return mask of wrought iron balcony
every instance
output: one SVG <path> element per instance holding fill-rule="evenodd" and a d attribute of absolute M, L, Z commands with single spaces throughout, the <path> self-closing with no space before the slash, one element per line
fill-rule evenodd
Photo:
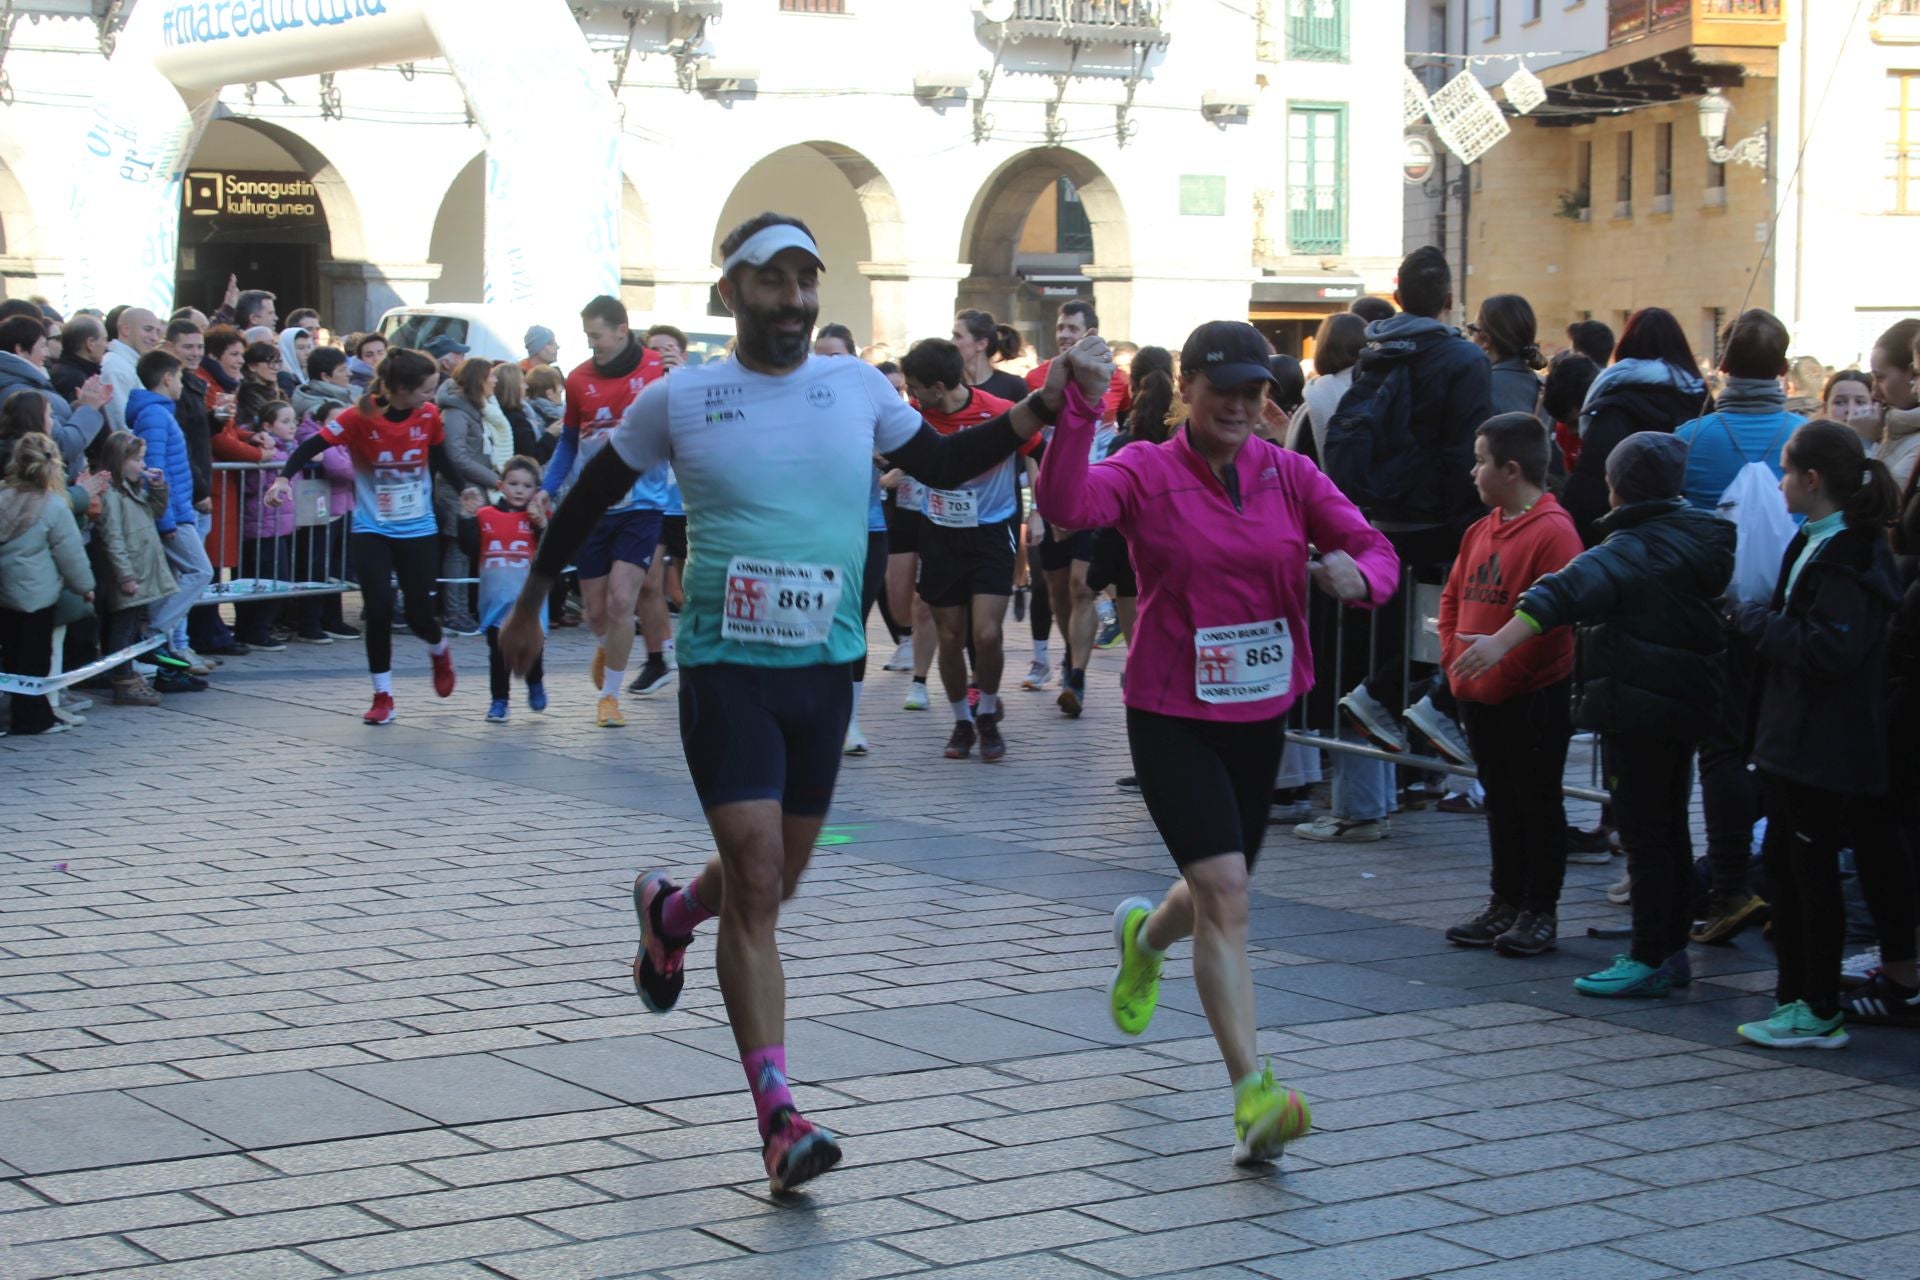
<path fill-rule="evenodd" d="M 1785 43 L 1785 0 L 1609 0 L 1609 46 L 1616 46 L 1677 31 L 1685 33 L 1687 44 L 1739 47 L 1777 47 Z"/>
<path fill-rule="evenodd" d="M 1009 39 L 1048 38 L 1083 43 L 1150 45 L 1166 42 L 1167 36 L 1163 23 L 1168 0 L 1012 0 L 1010 5 L 982 6 L 979 16 L 982 24 L 999 26 Z M 1000 8 L 1011 8 L 1005 20 L 996 24 L 990 14 Z"/>

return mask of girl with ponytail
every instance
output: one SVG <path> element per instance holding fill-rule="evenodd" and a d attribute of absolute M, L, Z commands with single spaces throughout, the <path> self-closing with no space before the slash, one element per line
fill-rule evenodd
<path fill-rule="evenodd" d="M 997 362 L 1018 356 L 1024 345 L 1019 333 L 1010 326 L 998 323 L 990 313 L 971 309 L 958 312 L 953 327 L 952 340 L 961 351 L 967 383 L 1003 400 L 1018 402 L 1029 392 L 1024 380 L 1014 374 L 995 368 Z"/>
<path fill-rule="evenodd" d="M 1854 848 L 1876 923 L 1905 909 L 1904 927 L 1886 922 L 1904 937 L 1906 961 L 1913 958 L 1913 888 L 1910 865 L 1904 891 L 1889 891 L 1886 874 L 1908 864 L 1892 848 L 1886 664 L 1889 626 L 1897 601 L 1896 576 L 1887 534 L 1899 497 L 1885 465 L 1868 457 L 1858 433 L 1838 422 L 1818 420 L 1800 426 L 1783 447 L 1781 485 L 1789 510 L 1806 521 L 1786 550 L 1772 602 L 1734 605 L 1729 621 L 1758 654 L 1756 704 L 1750 720 L 1749 759 L 1760 772 L 1768 821 L 1763 850 L 1778 967 L 1775 1010 L 1770 1018 L 1738 1027 L 1740 1037 L 1766 1047 L 1836 1049 L 1848 1042 L 1838 988 L 1845 924 L 1838 863 L 1839 848 Z"/>

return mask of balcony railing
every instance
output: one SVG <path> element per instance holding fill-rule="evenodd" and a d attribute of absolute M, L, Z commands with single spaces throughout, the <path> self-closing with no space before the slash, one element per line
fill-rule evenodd
<path fill-rule="evenodd" d="M 1287 0 L 1287 56 L 1295 60 L 1341 62 L 1348 58 L 1347 28 L 1347 0 Z"/>
<path fill-rule="evenodd" d="M 1609 45 L 1618 45 L 1681 28 L 1690 29 L 1695 43 L 1727 43 L 1741 45 L 1778 45 L 1784 42 L 1784 0 L 1609 0 Z"/>
<path fill-rule="evenodd" d="M 1165 39 L 1163 24 L 1168 0 L 1013 0 L 1012 13 L 1003 26 L 1012 37 L 1035 36 L 1124 43 L 1159 43 Z"/>
<path fill-rule="evenodd" d="M 1288 213 L 1288 244 L 1294 255 L 1344 253 L 1344 192 L 1338 185 L 1294 185 L 1289 188 Z"/>

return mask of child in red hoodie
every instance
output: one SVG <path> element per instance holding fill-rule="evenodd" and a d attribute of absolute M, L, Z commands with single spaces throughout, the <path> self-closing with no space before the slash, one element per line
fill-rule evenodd
<path fill-rule="evenodd" d="M 1452 680 L 1485 794 L 1491 857 L 1491 897 L 1487 906 L 1446 931 L 1447 940 L 1465 946 L 1494 946 L 1506 955 L 1535 956 L 1556 947 L 1557 906 L 1566 867 L 1566 820 L 1561 785 L 1571 732 L 1570 697 L 1575 638 L 1564 628 L 1529 645 L 1512 660 L 1474 678 Z M 1480 499 L 1494 509 L 1467 531 L 1441 597 L 1439 630 L 1446 668 L 1477 638 L 1497 631 L 1510 620 L 1522 592 L 1543 575 L 1558 571 L 1583 551 L 1572 517 L 1544 488 L 1551 449 L 1546 428 L 1529 413 L 1504 413 L 1489 420 L 1476 431 L 1473 477 Z"/>

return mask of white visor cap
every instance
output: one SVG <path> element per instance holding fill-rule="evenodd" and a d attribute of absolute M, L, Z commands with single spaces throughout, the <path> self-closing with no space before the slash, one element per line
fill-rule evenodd
<path fill-rule="evenodd" d="M 789 224 L 775 224 L 763 228 L 746 239 L 723 263 L 723 273 L 729 273 L 737 266 L 745 264 L 757 267 L 764 265 L 780 252 L 789 249 L 800 249 L 812 258 L 817 267 L 824 271 L 825 265 L 814 240 L 803 228 Z"/>

